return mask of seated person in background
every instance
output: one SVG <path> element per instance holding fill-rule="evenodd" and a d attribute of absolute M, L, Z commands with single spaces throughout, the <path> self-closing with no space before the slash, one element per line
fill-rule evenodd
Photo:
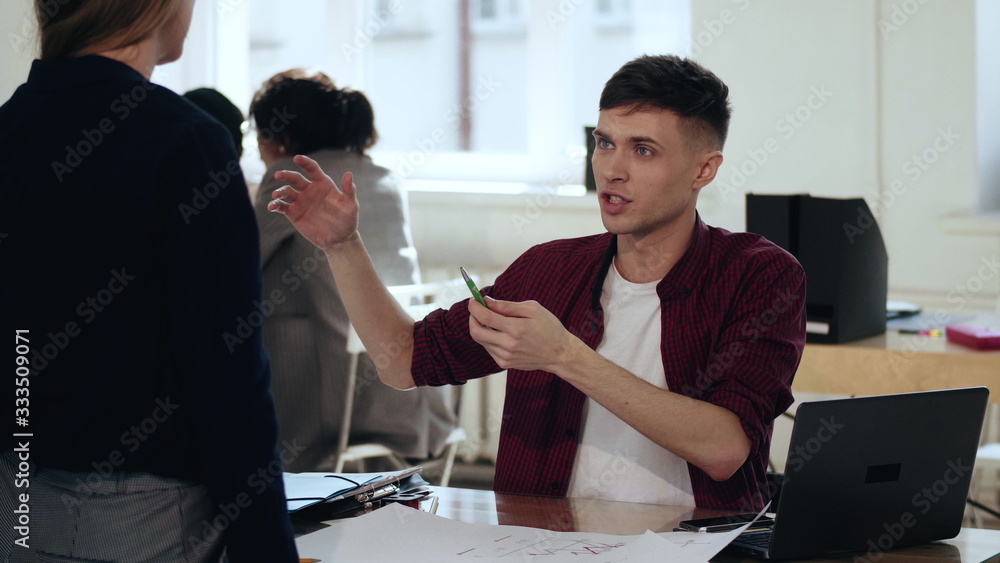
<path fill-rule="evenodd" d="M 274 307 L 264 324 L 264 341 L 271 358 L 274 394 L 282 439 L 306 449 L 285 467 L 291 472 L 333 471 L 349 367 L 346 345 L 349 323 L 343 301 L 322 254 L 285 219 L 266 210 L 274 190 L 282 185 L 273 178 L 275 171 L 295 166 L 290 155 L 306 154 L 337 175 L 350 169 L 358 179 L 364 235 L 377 273 L 388 286 L 419 283 L 416 255 L 409 230 L 407 201 L 397 179 L 386 169 L 375 165 L 365 153 L 377 139 L 372 107 L 362 92 L 337 88 L 326 74 L 298 69 L 280 73 L 266 81 L 255 95 L 250 110 L 256 126 L 261 157 L 268 169 L 257 195 L 255 204 L 261 235 L 264 293 Z M 442 453 L 447 436 L 457 423 L 449 390 L 425 388 L 417 392 L 402 392 L 380 384 L 371 358 L 364 354 L 359 362 L 351 431 L 352 441 L 378 441 L 406 458 L 425 458 Z"/>
<path fill-rule="evenodd" d="M 351 175 L 345 173 L 339 187 L 309 158 L 295 158 L 313 181 L 296 172 L 281 171 L 276 178 L 290 185 L 275 191 L 269 209 L 282 213 L 324 252 L 361 338 L 371 350 L 396 339 L 400 332 L 413 331 L 412 345 L 378 373 L 383 381 L 398 388 L 460 383 L 504 369 L 509 370 L 495 481 L 497 491 L 747 510 L 762 508 L 767 499 L 766 470 L 774 418 L 792 404 L 791 383 L 805 342 L 805 273 L 792 256 L 760 236 L 707 226 L 695 211 L 699 191 L 713 180 L 721 164 L 730 115 L 727 85 L 694 61 L 670 56 L 645 56 L 627 63 L 608 81 L 601 95 L 593 165 L 605 234 L 540 244 L 522 255 L 484 291 L 489 309 L 470 299 L 415 323 L 395 304 L 369 263 L 357 226 L 359 202 Z"/>
<path fill-rule="evenodd" d="M 183 97 L 223 124 L 231 136 L 238 156 L 242 157 L 243 151 L 243 125 L 245 120 L 241 110 L 219 91 L 211 88 L 197 88 L 183 94 Z"/>

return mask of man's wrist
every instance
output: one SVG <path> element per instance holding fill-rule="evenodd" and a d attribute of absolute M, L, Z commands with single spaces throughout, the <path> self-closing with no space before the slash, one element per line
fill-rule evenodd
<path fill-rule="evenodd" d="M 555 374 L 572 383 L 582 372 L 581 368 L 585 365 L 588 353 L 596 353 L 581 340 L 570 333 L 566 334 L 566 343 L 562 346 L 554 356 L 555 361 L 548 371 Z"/>
<path fill-rule="evenodd" d="M 358 231 L 353 231 L 355 232 L 345 240 L 322 249 L 328 260 L 332 261 L 352 252 L 357 250 L 357 246 L 360 245 L 363 247 L 360 235 Z"/>

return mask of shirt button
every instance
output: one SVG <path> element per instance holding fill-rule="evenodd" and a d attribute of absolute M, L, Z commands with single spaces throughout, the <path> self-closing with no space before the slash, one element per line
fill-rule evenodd
<path fill-rule="evenodd" d="M 549 485 L 552 490 L 556 490 L 560 489 L 560 483 L 558 482 L 553 482 Z"/>
<path fill-rule="evenodd" d="M 566 429 L 565 432 L 565 436 L 570 438 L 575 437 L 576 433 L 573 429 Z"/>

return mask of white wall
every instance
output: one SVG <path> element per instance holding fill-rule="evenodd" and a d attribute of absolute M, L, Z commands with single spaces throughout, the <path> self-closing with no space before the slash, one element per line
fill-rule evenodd
<path fill-rule="evenodd" d="M 981 188 L 980 199 L 984 207 L 1000 210 L 1000 102 L 1000 29 L 1000 3 L 995 0 L 976 0 L 976 33 L 978 77 L 977 92 L 977 110 L 980 122 L 988 125 L 979 128 L 978 134 L 979 150 L 980 182 Z"/>
<path fill-rule="evenodd" d="M 721 175 L 703 196 L 702 210 L 707 220 L 730 228 L 743 229 L 744 193 L 808 193 L 831 197 L 865 197 L 876 213 L 889 251 L 891 293 L 958 310 L 959 306 L 1000 307 L 1000 274 L 981 267 L 1000 253 L 1000 238 L 996 233 L 958 234 L 941 226 L 944 218 L 976 212 L 980 202 L 979 157 L 977 149 L 976 0 L 941 2 L 926 0 L 840 0 L 701 0 L 693 4 L 693 38 L 704 40 L 696 57 L 730 85 L 734 109 L 732 130 Z M 788 128 L 788 115 L 798 112 L 798 128 Z M 749 173 L 742 184 L 739 169 Z M 956 288 L 971 288 L 964 297 Z"/>
<path fill-rule="evenodd" d="M 880 124 L 883 130 L 881 188 L 888 204 L 895 185 L 901 193 L 887 208 L 882 222 L 891 259 L 890 279 L 895 287 L 914 287 L 949 292 L 968 283 L 982 265 L 981 257 L 996 257 L 1000 246 L 996 237 L 960 235 L 942 232 L 938 219 L 968 213 L 977 207 L 980 192 L 977 144 L 977 87 L 975 41 L 975 2 L 966 0 L 960 2 L 928 3 L 909 16 L 887 1 L 880 4 L 879 21 L 903 23 L 882 41 L 880 86 L 883 100 Z M 997 300 L 1000 275 L 994 275 L 984 286 L 980 295 Z"/>
<path fill-rule="evenodd" d="M 0 57 L 0 103 L 7 100 L 16 88 L 26 80 L 32 59 L 36 57 L 38 52 L 37 33 L 37 24 L 34 15 L 31 0 L 3 0 L 3 6 L 0 10 Z"/>
<path fill-rule="evenodd" d="M 695 3 L 693 21 L 695 41 L 702 41 L 707 30 L 719 36 L 695 57 L 729 84 L 733 115 L 725 162 L 713 187 L 703 193 L 703 215 L 729 228 L 743 228 L 743 192 L 790 193 L 810 191 L 816 194 L 839 193 L 870 198 L 875 195 L 875 131 L 871 125 L 875 120 L 875 69 L 872 55 L 874 38 L 867 28 L 856 25 L 871 18 L 872 9 L 866 3 L 794 2 L 751 3 L 721 0 Z"/>

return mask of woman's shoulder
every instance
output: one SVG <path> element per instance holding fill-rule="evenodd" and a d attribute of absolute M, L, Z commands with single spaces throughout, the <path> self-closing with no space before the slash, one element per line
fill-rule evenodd
<path fill-rule="evenodd" d="M 227 162 L 238 159 L 230 132 L 219 121 L 178 94 L 165 87 L 157 87 L 150 92 L 150 110 L 143 120 L 136 120 L 135 127 L 147 127 L 150 132 L 157 131 L 160 141 L 166 146 L 175 147 L 183 152 L 196 153 L 202 158 L 213 162 L 223 160 Z"/>
<path fill-rule="evenodd" d="M 321 167 L 335 182 L 339 182 L 344 172 L 350 172 L 355 176 L 355 184 L 395 190 L 400 186 L 400 178 L 389 169 L 374 163 L 370 156 L 347 150 L 322 149 L 307 155 L 317 161 Z"/>
<path fill-rule="evenodd" d="M 176 124 L 198 132 L 204 132 L 209 131 L 227 136 L 229 135 L 224 126 L 215 118 L 182 96 L 166 88 L 161 88 L 161 102 L 164 113 Z"/>

